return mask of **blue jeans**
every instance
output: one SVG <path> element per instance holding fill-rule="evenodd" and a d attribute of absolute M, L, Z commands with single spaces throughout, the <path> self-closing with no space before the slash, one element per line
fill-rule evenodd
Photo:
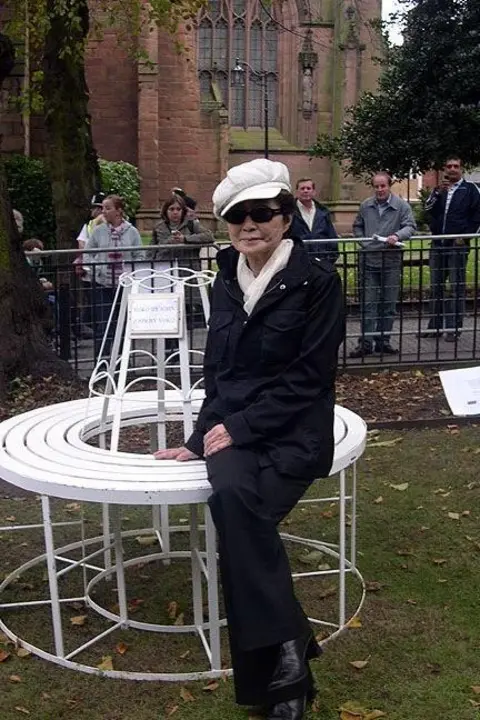
<path fill-rule="evenodd" d="M 402 265 L 400 261 L 384 262 L 379 266 L 369 264 L 369 258 L 360 255 L 359 262 L 359 291 L 361 307 L 361 336 L 358 341 L 367 346 L 371 347 L 374 339 L 376 345 L 380 347 L 385 344 L 389 343 L 395 315 L 400 285 Z"/>
<path fill-rule="evenodd" d="M 115 296 L 116 288 L 98 285 L 93 285 L 93 293 L 92 316 L 94 332 L 94 341 L 95 357 L 98 355 L 105 332 Z M 104 352 L 107 356 L 110 352 L 117 323 L 119 304 L 117 303 L 116 311 L 110 325 L 104 348 Z"/>
<path fill-rule="evenodd" d="M 431 248 L 429 254 L 430 277 L 431 291 L 429 329 L 449 329 L 454 330 L 462 327 L 465 310 L 466 282 L 466 268 L 468 260 L 469 246 L 463 245 Z M 447 294 L 447 281 L 449 285 L 449 291 Z"/>

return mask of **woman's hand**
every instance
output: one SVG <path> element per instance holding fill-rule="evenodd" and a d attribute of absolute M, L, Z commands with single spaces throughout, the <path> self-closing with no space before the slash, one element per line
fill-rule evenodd
<path fill-rule="evenodd" d="M 223 424 L 215 425 L 209 432 L 207 432 L 204 437 L 204 454 L 206 458 L 232 445 L 233 441 L 231 437 Z"/>
<path fill-rule="evenodd" d="M 159 450 L 154 453 L 155 459 L 160 460 L 164 460 L 171 459 L 176 460 L 180 462 L 192 460 L 196 460 L 201 459 L 195 454 L 184 446 L 179 448 L 175 448 Z"/>

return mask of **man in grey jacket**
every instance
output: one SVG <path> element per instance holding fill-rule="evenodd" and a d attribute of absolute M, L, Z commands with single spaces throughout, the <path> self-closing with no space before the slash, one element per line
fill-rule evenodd
<path fill-rule="evenodd" d="M 373 353 L 375 343 L 375 351 L 384 354 L 394 354 L 399 351 L 390 344 L 390 340 L 399 292 L 402 267 L 402 243 L 410 238 L 417 228 L 410 205 L 400 197 L 391 193 L 392 178 L 385 172 L 377 172 L 372 179 L 372 184 L 375 194 L 362 203 L 353 225 L 354 236 L 360 238 L 359 267 L 359 291 L 361 306 L 361 334 L 357 346 L 349 355 L 353 358 L 360 358 Z"/>

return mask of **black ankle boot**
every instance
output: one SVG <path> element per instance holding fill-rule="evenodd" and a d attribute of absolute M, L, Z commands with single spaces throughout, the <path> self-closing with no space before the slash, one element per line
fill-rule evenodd
<path fill-rule="evenodd" d="M 267 720 L 302 720 L 306 709 L 306 697 L 302 695 L 302 697 L 279 703 L 271 707 L 267 716 Z"/>
<path fill-rule="evenodd" d="M 313 675 L 310 667 L 307 661 L 306 665 L 307 675 L 307 688 L 305 698 L 305 704 L 308 708 L 312 704 L 317 694 L 317 689 L 316 691 Z M 276 705 L 270 706 L 266 704 L 262 705 L 251 706 L 248 713 L 255 716 L 267 717 L 274 707 L 285 704 L 283 703 L 277 703 Z"/>
<path fill-rule="evenodd" d="M 284 687 L 304 681 L 307 677 L 309 669 L 307 662 L 307 651 L 313 637 L 310 630 L 303 636 L 283 643 L 280 648 L 277 664 L 271 680 L 268 687 L 268 693 L 272 693 Z"/>

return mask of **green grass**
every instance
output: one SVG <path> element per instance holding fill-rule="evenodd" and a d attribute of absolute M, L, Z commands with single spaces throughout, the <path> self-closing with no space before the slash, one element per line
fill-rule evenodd
<path fill-rule="evenodd" d="M 359 708 L 385 711 L 389 720 L 475 720 L 479 713 L 472 703 L 480 699 L 470 687 L 480 685 L 480 625 L 478 621 L 478 570 L 480 555 L 478 455 L 478 428 L 470 427 L 381 434 L 380 440 L 402 437 L 402 441 L 392 447 L 368 447 L 359 467 L 358 514 L 358 564 L 367 582 L 380 584 L 379 592 L 369 592 L 361 614 L 362 628 L 349 631 L 328 646 L 322 658 L 313 664 L 319 690 L 316 712 L 309 712 L 307 720 L 339 720 L 338 708 L 352 702 Z M 194 700 L 187 703 L 180 695 L 182 685 L 117 681 L 67 671 L 34 657 L 19 659 L 10 645 L 0 645 L 13 655 L 0 665 L 1 720 L 19 720 L 24 707 L 35 720 L 69 719 L 80 720 L 158 720 L 169 717 L 179 720 L 247 719 L 247 713 L 233 704 L 232 681 L 221 682 L 213 693 L 202 690 L 205 683 L 191 683 L 187 686 Z M 103 655 L 111 655 L 117 669 L 190 669 L 203 660 L 197 642 L 188 636 L 172 639 L 131 630 L 110 636 L 79 659 L 97 664 Z M 169 602 L 175 599 L 187 623 L 191 613 L 188 591 L 188 565 L 178 561 L 167 567 L 158 562 L 128 571 L 129 598 L 143 598 L 137 619 L 166 619 Z M 333 539 L 337 509 L 305 505 L 294 510 L 285 529 L 304 536 Z M 42 549 L 38 531 L 2 534 L 0 538 L 0 569 L 2 576 Z M 3 619 L 26 638 L 48 645 L 52 640 L 48 612 L 2 612 Z M 309 613 L 331 618 L 336 597 L 320 598 L 333 582 L 313 580 L 297 582 L 298 593 Z M 37 499 L 1 500 L 0 525 L 31 520 L 39 515 L 39 504 Z M 44 568 L 31 571 L 1 599 L 32 597 L 40 588 L 46 593 Z M 67 607 L 64 621 L 69 647 L 101 624 L 89 610 L 86 627 L 70 627 L 69 617 L 80 612 Z M 109 582 L 98 586 L 96 600 L 108 606 L 115 604 L 115 593 Z M 147 522 L 141 509 L 123 509 L 125 528 Z M 100 518 L 97 507 L 88 506 L 86 512 L 88 534 L 98 534 Z M 55 512 L 57 519 L 76 517 L 79 512 L 58 501 Z M 298 548 L 290 550 L 294 567 L 307 567 L 298 560 L 305 552 Z M 351 610 L 358 599 L 358 585 L 351 580 Z M 124 656 L 117 655 L 114 647 L 122 640 L 129 646 Z M 141 548 L 131 539 L 127 550 L 144 553 L 152 548 Z M 369 659 L 364 670 L 355 670 L 349 662 Z M 408 488 L 401 491 L 390 486 L 408 483 Z M 185 544 L 185 537 L 176 537 L 177 548 Z M 67 580 L 74 592 L 78 580 Z M 60 531 L 66 540 L 72 530 Z M 186 514 L 179 508 L 176 519 Z M 8 680 L 16 674 L 21 682 Z M 229 662 L 225 644 L 224 661 Z M 188 648 L 190 656 L 180 658 Z"/>

